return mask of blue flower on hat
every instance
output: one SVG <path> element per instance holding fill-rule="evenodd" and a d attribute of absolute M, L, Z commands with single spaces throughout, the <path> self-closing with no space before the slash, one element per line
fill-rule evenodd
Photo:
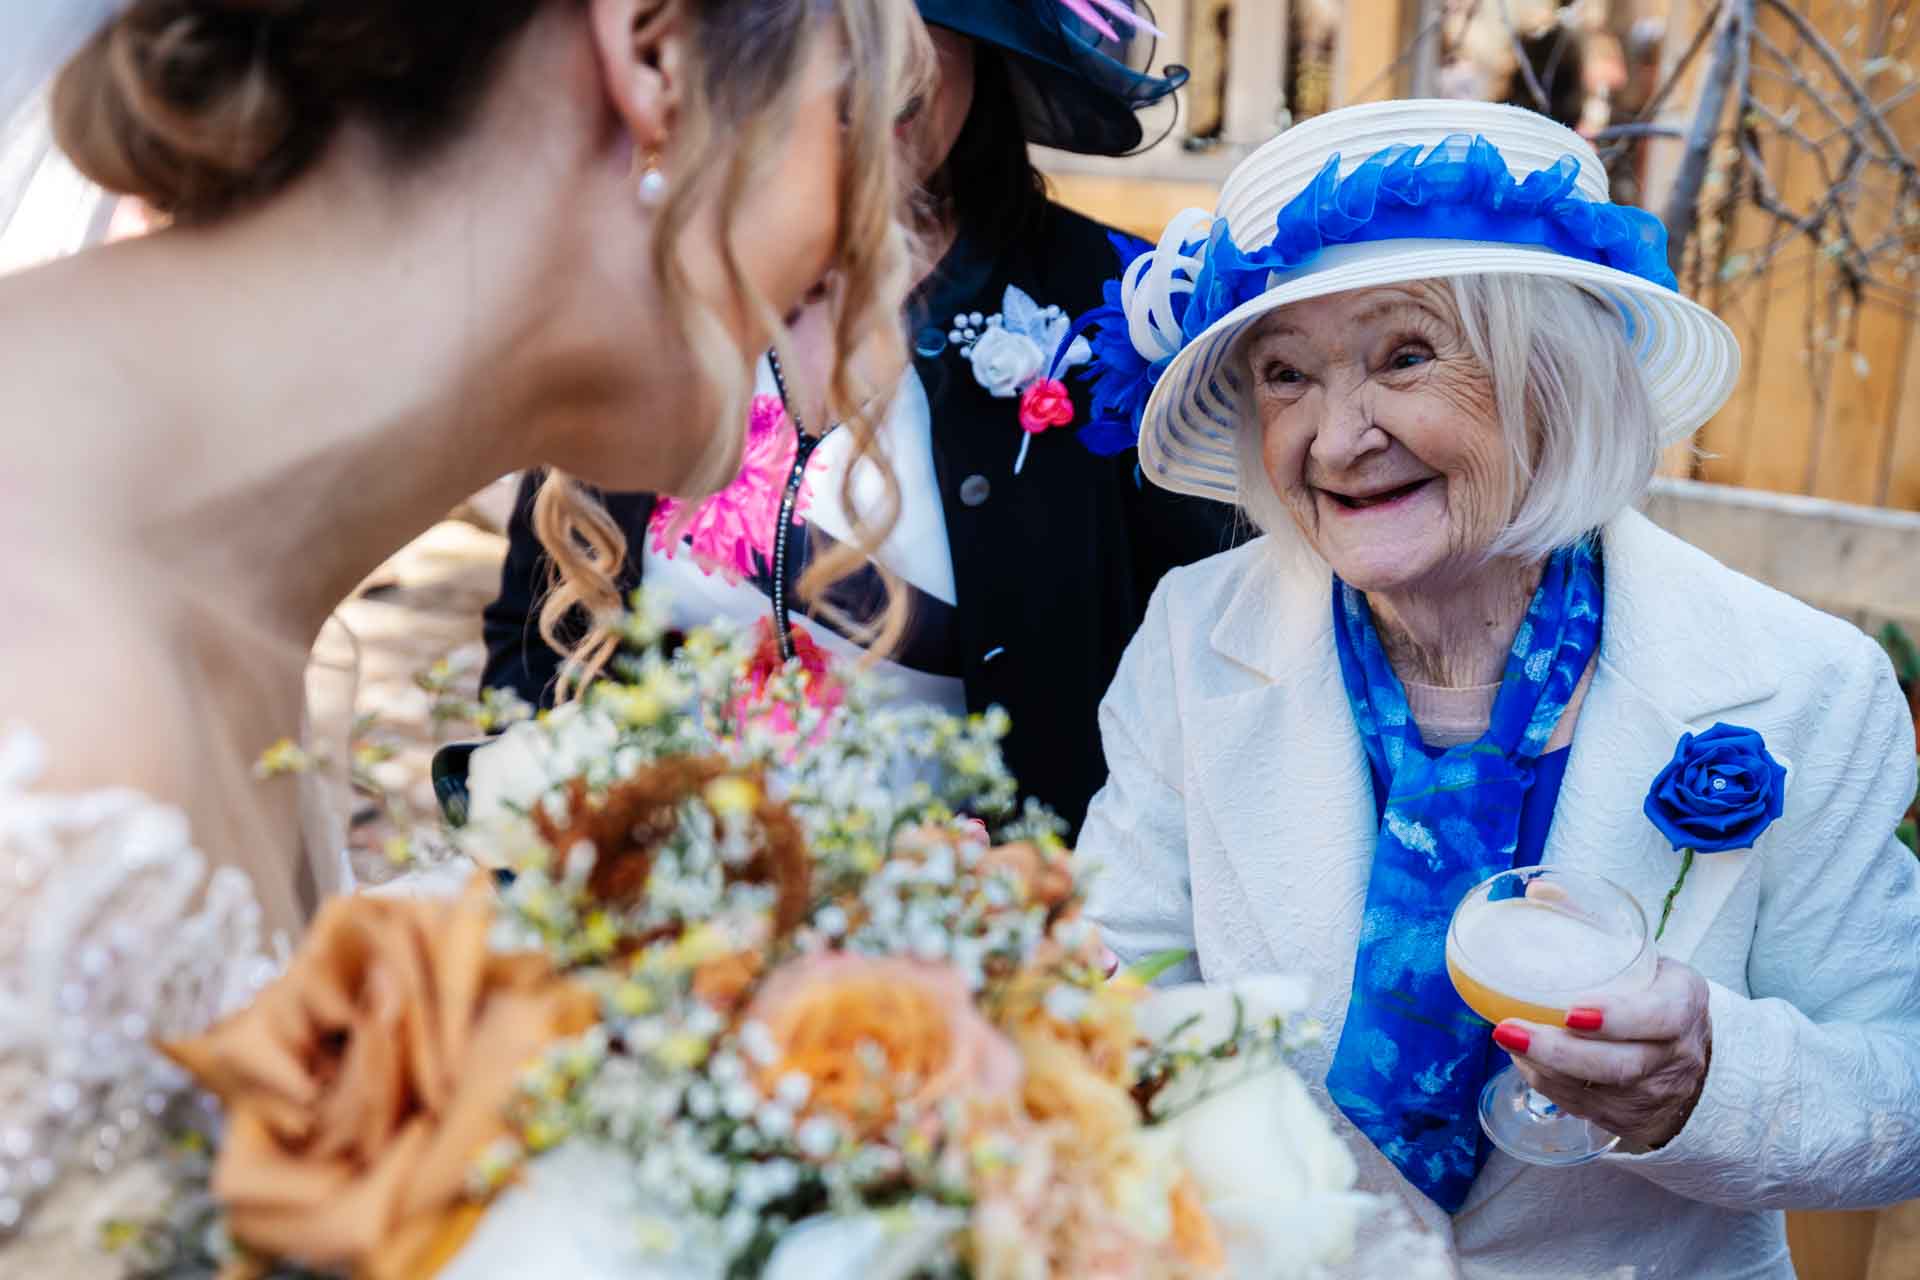
<path fill-rule="evenodd" d="M 1062 351 L 1077 337 L 1084 335 L 1091 346 L 1089 421 L 1076 434 L 1085 448 L 1099 456 L 1113 456 L 1135 446 L 1142 413 L 1153 388 L 1169 361 L 1151 362 L 1134 348 L 1122 302 L 1122 281 L 1118 277 L 1103 284 L 1103 304 L 1080 317 L 1061 344 Z M 1153 250 L 1150 243 L 1120 232 L 1108 236 L 1121 264 L 1121 277 L 1138 258 Z"/>

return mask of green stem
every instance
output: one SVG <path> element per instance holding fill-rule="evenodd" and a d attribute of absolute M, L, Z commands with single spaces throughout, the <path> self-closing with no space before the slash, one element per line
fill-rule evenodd
<path fill-rule="evenodd" d="M 1660 922 L 1655 935 L 1656 943 L 1660 940 L 1667 924 L 1676 898 L 1683 886 L 1694 857 L 1694 851 L 1689 848 L 1682 851 L 1683 859 L 1677 879 L 1665 898 Z"/>
<path fill-rule="evenodd" d="M 1125 976 L 1144 985 L 1149 985 L 1159 977 L 1191 957 L 1193 952 L 1187 949 L 1172 949 L 1148 956 L 1135 965 L 1122 971 Z"/>

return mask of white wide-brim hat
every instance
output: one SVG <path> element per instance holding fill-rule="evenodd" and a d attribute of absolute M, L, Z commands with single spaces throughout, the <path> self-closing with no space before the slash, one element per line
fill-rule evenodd
<path fill-rule="evenodd" d="M 1516 274 L 1564 279 L 1589 291 L 1615 309 L 1642 372 L 1665 446 L 1684 440 L 1712 417 L 1734 390 L 1740 366 L 1739 346 L 1731 330 L 1713 313 L 1662 283 L 1544 247 L 1480 240 L 1403 238 L 1328 245 L 1301 266 L 1269 276 L 1267 290 L 1213 322 L 1176 352 L 1155 386 L 1139 426 L 1139 456 L 1145 475 L 1168 490 L 1230 502 L 1238 501 L 1235 435 L 1246 424 L 1239 342 L 1263 315 L 1296 302 L 1376 286 L 1461 276 Z M 1215 214 L 1244 253 L 1264 248 L 1276 238 L 1277 216 L 1337 154 L 1342 179 L 1371 156 L 1396 144 L 1427 148 L 1459 135 L 1478 135 L 1494 146 L 1517 182 L 1570 156 L 1579 166 L 1574 194 L 1599 204 L 1609 201 L 1606 174 L 1592 147 L 1578 134 L 1541 115 L 1505 105 L 1453 100 L 1413 100 L 1363 105 L 1324 113 L 1281 134 L 1239 164 L 1223 187 Z M 1177 218 L 1157 252 L 1177 253 L 1210 223 L 1203 210 Z M 1138 326 L 1147 322 L 1142 302 L 1128 308 Z"/>

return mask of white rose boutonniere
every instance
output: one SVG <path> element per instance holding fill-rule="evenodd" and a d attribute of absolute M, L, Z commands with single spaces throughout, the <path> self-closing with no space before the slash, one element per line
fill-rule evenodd
<path fill-rule="evenodd" d="M 1075 416 L 1070 394 L 1061 376 L 1091 359 L 1091 345 L 1081 336 L 1067 342 L 1073 323 L 1062 307 L 1041 305 L 1017 286 L 1009 285 L 1003 295 L 1003 311 L 986 317 L 976 311 L 955 316 L 948 337 L 970 363 L 977 382 L 996 398 L 1020 400 L 1018 420 L 1023 436 L 1014 471 L 1020 474 L 1033 436 L 1071 423 Z"/>
<path fill-rule="evenodd" d="M 1038 343 L 1028 336 L 1000 326 L 989 327 L 973 346 L 969 356 L 976 379 L 996 398 L 1011 398 L 1017 396 L 1025 386 L 1039 375 L 1046 359 Z"/>

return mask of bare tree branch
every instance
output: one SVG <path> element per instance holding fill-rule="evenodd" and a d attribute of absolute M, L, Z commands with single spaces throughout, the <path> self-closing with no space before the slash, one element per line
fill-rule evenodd
<path fill-rule="evenodd" d="M 1915 179 L 1917 171 L 1885 120 L 1875 108 L 1871 97 L 1851 74 L 1838 55 L 1816 29 L 1799 13 L 1781 0 L 1760 0 L 1771 9 L 1786 19 L 1807 46 L 1815 51 L 1839 81 L 1842 88 L 1852 100 L 1864 123 L 1882 143 L 1889 158 L 1909 180 Z"/>
<path fill-rule="evenodd" d="M 1650 121 L 1669 95 L 1682 81 L 1692 62 L 1706 45 L 1709 36 L 1715 28 L 1718 14 L 1718 9 L 1708 11 L 1700 22 L 1686 49 L 1675 63 L 1666 80 L 1649 98 L 1638 114 L 1639 121 Z"/>
<path fill-rule="evenodd" d="M 1534 70 L 1517 28 L 1513 24 L 1508 0 L 1501 0 L 1502 18 L 1506 25 L 1517 68 L 1538 111 L 1544 114 L 1550 114 L 1550 100 Z"/>
<path fill-rule="evenodd" d="M 1719 124 L 1745 32 L 1752 28 L 1753 0 L 1722 0 L 1721 26 L 1715 39 L 1713 53 L 1700 94 L 1698 108 L 1663 220 L 1668 230 L 1668 256 L 1670 265 L 1677 273 L 1684 260 L 1685 249 L 1697 221 L 1699 199 Z"/>

